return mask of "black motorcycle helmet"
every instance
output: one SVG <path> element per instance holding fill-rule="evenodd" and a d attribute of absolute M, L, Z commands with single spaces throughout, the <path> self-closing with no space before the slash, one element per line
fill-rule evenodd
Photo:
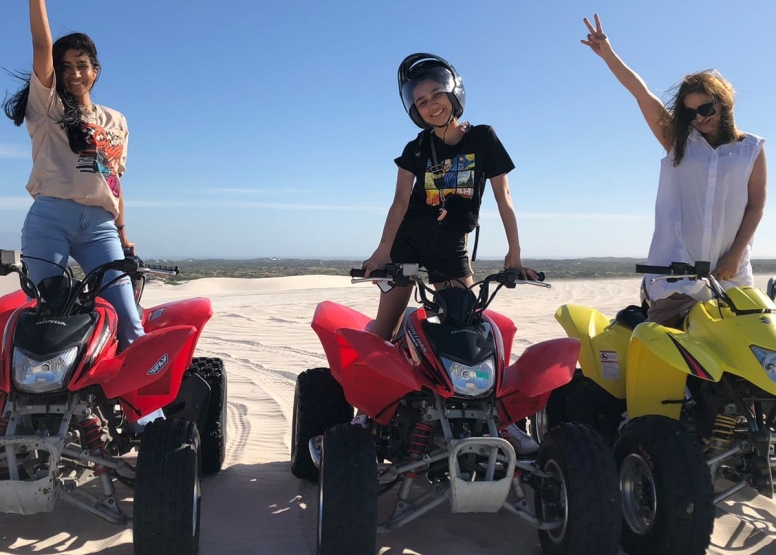
<path fill-rule="evenodd" d="M 451 63 L 433 54 L 423 53 L 415 53 L 405 58 L 400 65 L 398 72 L 398 78 L 399 92 L 406 110 L 415 124 L 423 129 L 429 129 L 433 127 L 423 119 L 414 104 L 413 92 L 416 86 L 421 82 L 429 80 L 441 84 L 447 93 L 453 108 L 452 117 L 458 118 L 463 114 L 465 106 L 465 91 L 462 79 Z"/>

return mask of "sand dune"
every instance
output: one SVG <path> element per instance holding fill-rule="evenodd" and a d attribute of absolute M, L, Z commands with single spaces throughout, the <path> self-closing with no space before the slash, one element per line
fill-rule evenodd
<path fill-rule="evenodd" d="M 229 377 L 228 430 L 229 442 L 225 469 L 218 475 L 206 478 L 203 484 L 201 550 L 202 555 L 278 554 L 303 555 L 315 553 L 317 486 L 301 482 L 290 474 L 288 461 L 293 393 L 296 375 L 305 369 L 327 365 L 322 349 L 309 325 L 317 302 L 325 299 L 340 302 L 372 316 L 376 310 L 378 290 L 369 284 L 351 286 L 348 278 L 309 276 L 255 280 L 227 279 L 204 279 L 177 286 L 149 285 L 144 296 L 144 306 L 192 296 L 206 296 L 212 299 L 215 313 L 199 343 L 198 355 L 224 358 Z M 529 525 L 509 515 L 452 515 L 444 506 L 397 531 L 378 537 L 379 554 L 462 555 L 541 554 L 536 533 Z M 0 515 L 0 553 L 23 554 L 83 554 L 131 555 L 132 533 L 61 505 L 54 513 L 27 517 Z M 608 314 L 638 300 L 638 277 L 634 279 L 556 282 L 551 290 L 527 286 L 501 292 L 491 307 L 511 317 L 518 327 L 514 350 L 519 353 L 530 344 L 563 335 L 552 315 L 557 307 L 565 302 L 594 306 Z M 747 490 L 720 507 L 710 554 L 776 554 L 776 504 Z M 0 293 L 17 287 L 14 280 L 0 277 Z M 760 276 L 757 283 L 763 287 L 768 277 Z"/>

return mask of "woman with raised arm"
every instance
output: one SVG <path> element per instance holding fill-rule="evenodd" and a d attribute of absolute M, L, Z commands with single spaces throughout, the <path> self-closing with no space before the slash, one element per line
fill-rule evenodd
<path fill-rule="evenodd" d="M 93 41 L 83 33 L 72 33 L 52 42 L 45 0 L 28 0 L 33 49 L 33 70 L 20 90 L 3 104 L 5 113 L 19 127 L 25 120 L 32 142 L 33 166 L 27 189 L 34 199 L 22 229 L 22 250 L 30 277 L 36 284 L 48 277 L 59 274 L 70 256 L 77 261 L 86 274 L 98 266 L 124 257 L 124 248 L 133 251 L 134 245 L 128 241 L 124 223 L 123 193 L 120 179 L 125 169 L 128 132 L 126 118 L 117 111 L 91 102 L 91 90 L 99 76 L 101 68 Z M 143 333 L 129 278 L 125 277 L 106 289 L 102 296 L 116 308 L 119 319 L 118 331 L 120 347 L 124 348 Z M 106 274 L 106 283 L 119 275 L 114 270 Z"/>
<path fill-rule="evenodd" d="M 710 261 L 714 277 L 726 288 L 754 284 L 750 259 L 754 234 L 763 214 L 766 196 L 767 170 L 763 138 L 738 130 L 734 118 L 734 89 L 715 69 L 686 75 L 676 86 L 672 99 L 665 105 L 648 89 L 643 79 L 625 64 L 613 50 L 599 18 L 596 14 L 594 27 L 587 18 L 583 20 L 588 30 L 587 39 L 580 41 L 602 58 L 618 80 L 635 98 L 650 129 L 667 153 L 662 162 L 655 211 L 655 227 L 647 264 L 666 266 L 673 262 Z M 702 283 L 685 280 L 674 282 L 659 280 L 646 286 L 650 299 L 649 320 L 677 328 L 683 317 L 697 300 L 705 300 L 708 292 Z"/>

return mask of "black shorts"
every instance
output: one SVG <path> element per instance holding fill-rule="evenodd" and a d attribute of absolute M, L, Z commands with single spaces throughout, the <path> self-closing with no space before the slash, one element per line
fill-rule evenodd
<path fill-rule="evenodd" d="M 467 249 L 467 234 L 450 230 L 440 225 L 438 221 L 430 218 L 403 219 L 397 232 L 391 251 L 391 260 L 395 263 L 417 263 L 429 271 L 429 282 L 433 284 L 442 282 L 452 279 L 461 279 L 472 275 Z"/>

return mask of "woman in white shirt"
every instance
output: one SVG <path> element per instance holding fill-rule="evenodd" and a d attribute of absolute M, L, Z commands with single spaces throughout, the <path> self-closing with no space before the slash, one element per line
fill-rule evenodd
<path fill-rule="evenodd" d="M 584 22 L 588 29 L 587 40 L 580 41 L 602 58 L 620 83 L 635 97 L 647 124 L 668 155 L 662 160 L 655 214 L 655 228 L 648 258 L 649 265 L 668 265 L 673 262 L 709 261 L 715 278 L 725 287 L 753 284 L 750 256 L 754 233 L 763 215 L 766 196 L 767 172 L 763 138 L 742 132 L 736 127 L 733 114 L 734 94 L 732 86 L 715 69 L 688 75 L 677 85 L 674 97 L 665 106 L 647 87 L 643 79 L 625 64 L 612 49 L 597 14 L 594 27 L 585 17 Z M 708 294 L 701 282 L 686 280 L 671 282 L 660 280 L 648 285 L 648 293 L 652 300 L 648 320 L 677 328 L 682 318 L 693 304 Z"/>

